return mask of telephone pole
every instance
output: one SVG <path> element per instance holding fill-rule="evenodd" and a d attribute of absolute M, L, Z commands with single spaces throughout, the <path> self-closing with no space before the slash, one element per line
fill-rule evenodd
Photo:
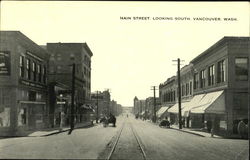
<path fill-rule="evenodd" d="M 74 124 L 75 114 L 74 116 L 75 112 L 74 109 L 74 105 L 75 89 L 75 63 L 73 63 L 72 66 L 72 84 L 71 99 L 71 113 L 70 111 L 71 115 L 70 128 L 68 135 L 69 133 L 70 135 L 73 130 L 74 128 Z"/>
<path fill-rule="evenodd" d="M 178 83 L 178 103 L 179 111 L 178 115 L 179 119 L 179 129 L 182 129 L 182 122 L 181 107 L 181 87 L 180 72 L 180 64 L 181 66 L 180 61 L 182 61 L 178 58 L 177 60 L 172 60 L 175 62 L 177 61 L 177 69 Z"/>
<path fill-rule="evenodd" d="M 99 116 L 98 109 L 98 98 L 99 94 L 98 96 L 99 91 L 97 91 L 97 96 L 96 101 L 97 99 L 96 106 L 97 104 L 96 115 L 96 123 L 98 123 Z"/>
<path fill-rule="evenodd" d="M 153 122 L 156 123 L 156 99 L 155 94 L 156 86 L 152 86 L 153 88 L 154 89 L 150 89 L 154 91 L 154 106 L 153 110 L 154 114 L 153 112 L 154 115 L 153 118 Z"/>

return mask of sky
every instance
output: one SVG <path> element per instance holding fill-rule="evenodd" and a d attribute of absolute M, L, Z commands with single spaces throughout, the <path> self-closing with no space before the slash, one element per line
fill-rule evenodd
<path fill-rule="evenodd" d="M 111 91 L 111 99 L 124 106 L 132 106 L 135 95 L 140 99 L 145 99 L 153 96 L 152 86 L 157 86 L 176 74 L 177 68 L 176 63 L 172 61 L 178 58 L 184 61 L 183 66 L 189 64 L 190 61 L 225 36 L 249 36 L 249 14 L 250 6 L 248 2 L 154 2 L 136 2 L 129 1 L 125 2 L 77 1 L 22 1 L 2 1 L 1 4 L 0 30 L 16 30 L 20 31 L 32 40 L 39 45 L 43 45 L 54 42 L 63 42 L 82 43 L 86 42 L 93 53 L 91 71 L 91 91 L 102 91 L 108 89 Z M 224 18 L 232 18 L 231 21 L 224 20 Z M 124 17 L 130 17 L 130 19 L 124 19 Z M 193 20 L 196 18 L 202 18 L 199 20 Z M 158 89 L 155 94 L 158 96 Z M 144 17 L 143 20 L 137 18 Z"/>

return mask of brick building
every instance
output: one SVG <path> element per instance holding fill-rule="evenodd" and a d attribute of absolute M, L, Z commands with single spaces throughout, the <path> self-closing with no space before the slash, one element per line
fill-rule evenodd
<path fill-rule="evenodd" d="M 93 54 L 86 43 L 47 43 L 46 48 L 50 55 L 49 60 L 49 77 L 48 82 L 50 93 L 49 91 L 50 107 L 50 124 L 53 126 L 59 124 L 57 119 L 61 119 L 60 115 L 64 112 L 67 116 L 65 121 L 67 122 L 69 118 L 71 102 L 72 78 L 72 64 L 75 64 L 75 99 L 74 97 L 75 104 L 75 108 L 77 120 L 78 123 L 85 119 L 82 116 L 82 106 L 90 101 L 91 85 L 91 58 Z M 64 102 L 60 102 L 63 98 Z"/>
<path fill-rule="evenodd" d="M 19 31 L 1 31 L 0 34 L 0 134 L 6 136 L 25 135 L 29 131 L 46 127 L 47 116 L 48 112 L 47 103 L 47 67 L 48 55 L 47 51 L 42 48 Z"/>
<path fill-rule="evenodd" d="M 182 110 L 182 114 L 185 126 L 187 127 L 200 128 L 205 128 L 210 132 L 212 128 L 216 132 L 222 134 L 237 134 L 237 126 L 239 121 L 243 119 L 247 125 L 248 122 L 249 96 L 249 74 L 250 38 L 248 37 L 224 37 L 198 56 L 193 59 L 188 66 L 186 66 L 181 69 L 181 88 Z M 176 100 L 176 104 L 169 109 L 168 112 L 178 114 L 178 104 Z M 164 95 L 160 97 L 164 99 Z"/>

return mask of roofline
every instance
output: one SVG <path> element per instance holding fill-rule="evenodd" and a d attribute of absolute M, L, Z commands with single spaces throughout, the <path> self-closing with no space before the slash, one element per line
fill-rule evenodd
<path fill-rule="evenodd" d="M 218 48 L 219 46 L 231 40 L 241 39 L 244 40 L 250 40 L 250 37 L 236 37 L 230 36 L 226 36 L 224 37 L 211 46 L 203 52 L 197 56 L 192 60 L 191 59 L 190 63 L 194 63 L 200 59 L 202 57 L 206 55 L 211 51 L 214 49 Z"/>
<path fill-rule="evenodd" d="M 17 34 L 18 36 L 22 36 L 23 37 L 28 41 L 29 41 L 35 45 L 36 47 L 37 48 L 41 50 L 46 53 L 46 56 L 49 56 L 49 54 L 47 50 L 43 48 L 28 37 L 20 31 L 14 31 L 6 30 L 8 31 L 2 30 L 4 31 L 0 31 L 1 32 L 11 32 Z"/>

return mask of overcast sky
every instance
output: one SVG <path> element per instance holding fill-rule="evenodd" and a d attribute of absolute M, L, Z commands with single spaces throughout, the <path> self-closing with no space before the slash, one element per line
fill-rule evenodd
<path fill-rule="evenodd" d="M 111 98 L 124 106 L 133 106 L 133 97 L 137 96 L 140 100 L 154 95 L 151 86 L 158 86 L 176 73 L 177 68 L 171 60 L 179 58 L 185 60 L 184 65 L 187 64 L 194 58 L 219 40 L 225 36 L 249 36 L 249 9 L 250 7 L 248 2 L 223 2 L 219 3 L 211 2 L 164 2 L 86 2 L 82 1 L 68 2 L 50 2 L 46 1 L 38 2 L 33 1 L 29 2 L 1 1 L 1 30 L 16 30 L 20 31 L 36 43 L 40 45 L 44 45 L 48 42 L 70 42 L 81 43 L 86 42 L 89 46 L 93 53 L 92 62 L 91 91 L 111 89 Z M 150 17 L 145 20 L 133 20 L 133 17 Z M 154 20 L 158 17 L 168 18 L 168 20 Z M 121 20 L 121 17 L 131 17 L 131 20 Z M 233 18 L 233 21 L 226 21 L 222 18 Z M 197 17 L 203 18 L 203 20 L 193 20 Z M 180 16 L 183 20 L 176 20 Z M 209 20 L 206 18 L 212 18 L 215 20 Z"/>

